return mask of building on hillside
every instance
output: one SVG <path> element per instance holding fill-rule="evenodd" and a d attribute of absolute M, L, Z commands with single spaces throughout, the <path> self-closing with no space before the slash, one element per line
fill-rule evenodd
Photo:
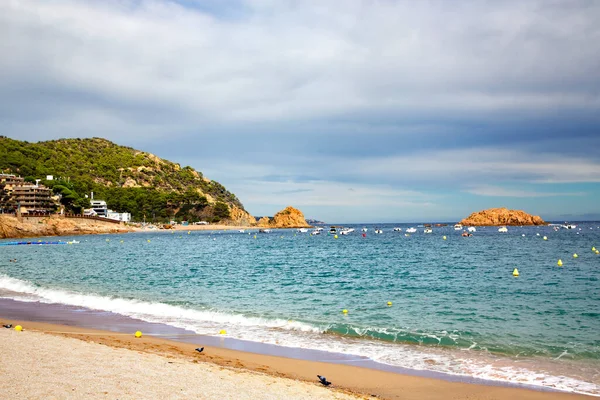
<path fill-rule="evenodd" d="M 108 210 L 106 201 L 102 200 L 93 200 L 93 199 L 90 201 L 91 207 L 95 212 L 97 216 L 102 217 L 107 217 L 108 213 Z"/>
<path fill-rule="evenodd" d="M 24 178 L 11 174 L 0 174 L 0 183 L 5 185 L 5 190 L 12 190 L 12 186 L 13 187 L 17 185 L 22 185 L 26 182 L 24 182 Z"/>
<path fill-rule="evenodd" d="M 108 210 L 107 213 L 107 218 L 123 222 L 130 222 L 131 220 L 131 214 L 126 212 L 121 213 L 113 211 L 114 210 Z"/>
<path fill-rule="evenodd" d="M 42 185 L 26 184 L 13 187 L 12 196 L 14 200 L 21 209 L 21 212 L 34 213 L 50 213 L 55 210 L 56 206 L 52 198 L 52 190 Z"/>

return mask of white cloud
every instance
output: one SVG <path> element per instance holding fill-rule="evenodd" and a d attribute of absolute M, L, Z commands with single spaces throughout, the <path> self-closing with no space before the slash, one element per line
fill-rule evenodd
<path fill-rule="evenodd" d="M 481 185 L 466 189 L 465 192 L 480 196 L 497 197 L 516 197 L 520 198 L 549 197 L 572 196 L 585 196 L 586 192 L 544 192 L 546 191 L 539 192 L 531 190 L 512 189 L 490 185 Z"/>
<path fill-rule="evenodd" d="M 485 181 L 547 183 L 600 182 L 600 162 L 592 159 L 564 157 L 559 153 L 534 153 L 517 150 L 482 148 L 468 148 L 456 150 L 443 150 L 398 156 L 363 159 L 356 170 L 360 175 L 373 177 L 384 174 L 399 179 L 446 182 L 461 186 L 485 183 Z"/>
<path fill-rule="evenodd" d="M 570 7 L 540 1 L 488 3 L 457 2 L 450 7 L 442 2 L 391 1 L 365 4 L 359 1 L 294 2 L 249 1 L 242 4 L 245 13 L 235 18 L 221 18 L 173 3 L 149 0 L 137 2 L 107 1 L 102 2 L 15 0 L 0 4 L 0 51 L 5 55 L 0 62 L 0 85 L 47 85 L 63 90 L 77 90 L 115 101 L 179 110 L 189 127 L 209 122 L 302 120 L 374 112 L 400 116 L 469 114 L 555 110 L 560 108 L 596 110 L 600 107 L 599 93 L 590 89 L 600 82 L 598 47 L 600 6 L 597 2 L 572 2 Z M 103 112 L 118 113 L 105 103 Z"/>

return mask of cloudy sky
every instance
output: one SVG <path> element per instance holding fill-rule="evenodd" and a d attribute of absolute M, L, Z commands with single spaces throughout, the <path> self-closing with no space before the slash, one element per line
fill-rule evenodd
<path fill-rule="evenodd" d="M 327 0 L 179 0 L 0 0 L 0 135 L 31 141 L 71 137 L 102 137 L 196 168 L 234 192 L 253 215 L 270 215 L 290 204 L 302 209 L 307 216 L 331 222 L 385 222 L 457 220 L 479 209 L 502 206 L 523 209 L 547 219 L 600 218 L 600 0 L 461 1 Z"/>

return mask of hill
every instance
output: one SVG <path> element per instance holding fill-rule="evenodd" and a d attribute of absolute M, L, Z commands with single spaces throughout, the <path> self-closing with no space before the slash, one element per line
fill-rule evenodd
<path fill-rule="evenodd" d="M 494 208 L 473 213 L 468 217 L 460 222 L 462 225 L 479 226 L 498 226 L 502 225 L 515 226 L 538 225 L 544 225 L 547 223 L 538 216 L 534 216 L 526 213 L 520 210 L 510 210 L 506 208 Z"/>
<path fill-rule="evenodd" d="M 93 192 L 95 198 L 105 200 L 109 208 L 121 212 L 131 212 L 133 220 L 165 221 L 173 218 L 192 221 L 205 220 L 212 222 L 227 221 L 240 224 L 248 224 L 256 222 L 245 210 L 238 198 L 219 183 L 204 177 L 202 173 L 188 166 L 184 167 L 146 152 L 115 144 L 102 138 L 80 139 L 64 139 L 32 143 L 0 136 L 0 172 L 17 174 L 32 182 L 36 179 L 42 179 L 42 183 L 52 188 L 55 193 L 63 195 L 61 201 L 67 209 L 77 212 L 90 204 L 85 195 Z M 54 180 L 45 180 L 47 175 L 53 175 Z"/>

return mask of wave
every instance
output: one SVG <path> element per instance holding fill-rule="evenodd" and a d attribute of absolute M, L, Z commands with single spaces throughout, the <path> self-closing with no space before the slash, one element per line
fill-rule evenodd
<path fill-rule="evenodd" d="M 0 288 L 14 293 L 4 297 L 22 301 L 63 304 L 110 312 L 144 320 L 148 322 L 165 323 L 178 327 L 191 330 L 200 334 L 217 334 L 218 330 L 199 329 L 198 325 L 192 323 L 206 321 L 213 325 L 234 325 L 241 328 L 258 326 L 265 328 L 320 333 L 326 329 L 297 321 L 278 319 L 269 319 L 257 317 L 250 317 L 239 314 L 227 313 L 211 310 L 201 310 L 157 302 L 150 302 L 124 298 L 103 296 L 94 294 L 84 294 L 66 290 L 43 288 L 32 283 L 0 274 Z"/>
<path fill-rule="evenodd" d="M 398 367 L 507 382 L 515 382 L 535 386 L 600 396 L 600 384 L 566 376 L 559 372 L 552 372 L 545 367 L 540 369 L 537 361 L 528 364 L 521 358 L 516 364 L 511 358 L 500 358 L 485 351 L 485 347 L 477 343 L 477 337 L 468 332 L 434 332 L 414 331 L 386 328 L 353 326 L 349 324 L 328 324 L 244 315 L 213 310 L 194 309 L 185 306 L 90 294 L 85 294 L 67 290 L 42 287 L 33 283 L 0 274 L 0 291 L 4 291 L 2 297 L 23 301 L 62 304 L 115 313 L 150 322 L 166 324 L 189 330 L 202 335 L 218 335 L 219 330 L 226 328 L 229 337 L 243 340 L 350 355 Z M 558 357 L 555 362 L 562 362 L 567 353 Z"/>

